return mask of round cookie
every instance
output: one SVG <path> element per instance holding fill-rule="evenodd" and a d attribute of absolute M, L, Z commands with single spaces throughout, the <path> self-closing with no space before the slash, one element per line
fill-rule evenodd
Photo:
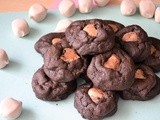
<path fill-rule="evenodd" d="M 100 54 L 94 57 L 93 58 L 87 70 L 87 75 L 91 80 L 93 82 L 94 86 L 99 88 L 103 90 L 123 90 L 125 89 L 130 88 L 134 81 L 134 77 L 135 71 L 134 64 L 131 58 L 123 51 L 115 48 L 109 52 L 102 54 Z"/>
<path fill-rule="evenodd" d="M 150 55 L 150 51 L 151 43 L 149 42 L 147 33 L 139 26 L 137 25 L 130 25 L 132 26 L 128 26 L 122 29 L 117 33 L 116 32 L 116 37 L 120 40 L 118 40 L 121 44 L 122 47 L 123 45 L 123 49 L 133 58 L 134 62 L 140 62 L 144 60 Z"/>
<path fill-rule="evenodd" d="M 121 30 L 121 29 L 125 27 L 124 25 L 118 22 L 110 20 L 104 20 L 105 23 L 111 27 L 114 32 L 115 33 L 116 33 Z"/>
<path fill-rule="evenodd" d="M 101 53 L 103 53 L 112 49 L 114 45 L 115 41 L 115 36 L 113 31 L 112 31 L 111 27 L 106 25 L 104 22 L 104 21 L 96 19 L 93 19 L 89 20 L 83 20 L 72 22 L 70 26 L 67 28 L 65 33 L 66 37 L 67 40 L 72 47 L 81 55 L 93 55 Z"/>
<path fill-rule="evenodd" d="M 75 50 L 71 48 L 64 48 L 64 47 L 60 45 L 57 45 L 50 47 L 44 55 L 44 70 L 48 77 L 51 77 L 49 78 L 53 79 L 58 82 L 68 82 L 73 80 L 77 78 L 86 70 L 87 66 L 87 64 L 86 59 L 77 54 Z"/>
<path fill-rule="evenodd" d="M 160 93 L 160 80 L 148 66 L 142 65 L 140 66 L 136 69 L 135 77 L 135 81 L 131 87 L 131 88 L 128 89 L 121 92 L 121 96 L 123 99 L 130 100 L 139 100 L 143 101 L 151 99 L 156 96 L 156 95 Z"/>
<path fill-rule="evenodd" d="M 35 50 L 43 56 L 45 53 L 51 46 L 59 43 L 60 44 L 64 47 L 69 47 L 69 45 L 65 38 L 65 34 L 63 33 L 51 33 L 47 34 L 43 36 L 36 42 L 34 48 L 35 46 Z"/>
<path fill-rule="evenodd" d="M 149 38 L 149 39 L 152 43 L 150 50 L 151 54 L 146 60 L 145 58 L 144 64 L 145 64 L 153 69 L 154 72 L 159 72 L 160 70 L 160 40 L 156 38 L 150 37 Z"/>
<path fill-rule="evenodd" d="M 40 68 L 40 69 L 36 71 L 36 72 L 33 76 L 32 83 L 32 87 L 35 94 L 37 98 L 44 100 L 51 101 L 56 101 L 61 100 L 67 98 L 70 94 L 76 90 L 77 86 L 76 80 L 66 83 L 60 83 L 53 80 L 55 79 L 50 79 L 44 72 L 43 68 Z"/>
<path fill-rule="evenodd" d="M 96 120 L 103 119 L 104 117 L 113 115 L 116 112 L 117 108 L 118 97 L 116 93 L 111 91 L 102 91 L 101 89 L 93 87 L 91 83 L 87 83 L 89 84 L 84 84 L 77 88 L 74 99 L 74 105 L 77 110 L 81 115 L 83 118 L 91 120 Z"/>

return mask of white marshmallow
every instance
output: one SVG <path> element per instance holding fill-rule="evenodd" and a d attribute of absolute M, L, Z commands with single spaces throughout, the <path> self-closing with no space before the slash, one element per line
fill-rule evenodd
<path fill-rule="evenodd" d="M 154 3 L 153 4 L 152 0 L 141 0 L 139 4 L 139 8 L 141 16 L 145 17 L 146 18 L 152 18 L 154 15 L 156 7 Z"/>
<path fill-rule="evenodd" d="M 94 2 L 95 2 L 97 6 L 106 6 L 109 2 L 111 0 L 94 0 Z"/>
<path fill-rule="evenodd" d="M 15 119 L 19 117 L 22 111 L 22 102 L 20 101 L 18 101 L 12 98 L 5 98 L 0 104 L 0 116 L 3 117 L 7 118 L 8 119 Z"/>
<path fill-rule="evenodd" d="M 137 8 L 135 2 L 132 0 L 123 0 L 121 3 L 120 8 L 121 14 L 124 15 L 129 16 L 130 15 L 134 15 L 136 12 Z"/>
<path fill-rule="evenodd" d="M 69 17 L 73 15 L 76 11 L 76 7 L 74 1 L 70 0 L 62 0 L 59 5 L 59 10 L 62 15 L 66 17 Z"/>
<path fill-rule="evenodd" d="M 2 49 L 0 47 L 0 69 L 3 68 L 8 64 L 9 64 L 9 61 L 7 53 Z"/>
<path fill-rule="evenodd" d="M 39 22 L 45 19 L 47 15 L 47 8 L 46 10 L 45 6 L 41 5 L 43 4 L 36 3 L 34 4 L 30 7 L 28 12 L 29 16 L 29 18 L 33 19 L 34 21 Z"/>
<path fill-rule="evenodd" d="M 78 0 L 79 10 L 81 13 L 88 13 L 92 11 L 92 6 L 93 2 L 92 4 L 93 1 L 91 0 Z"/>
<path fill-rule="evenodd" d="M 65 32 L 67 28 L 72 22 L 71 20 L 67 19 L 64 19 L 60 20 L 57 24 L 55 31 L 56 32 Z"/>
<path fill-rule="evenodd" d="M 30 28 L 27 22 L 23 19 L 17 19 L 13 21 L 12 24 L 12 29 L 14 34 L 19 37 L 23 37 L 28 34 L 29 34 L 30 30 Z"/>
<path fill-rule="evenodd" d="M 159 23 L 160 23 L 160 7 L 157 7 L 156 11 L 155 12 L 155 21 Z"/>

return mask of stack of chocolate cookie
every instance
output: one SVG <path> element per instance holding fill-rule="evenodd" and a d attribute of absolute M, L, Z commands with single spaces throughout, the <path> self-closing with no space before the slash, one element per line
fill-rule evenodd
<path fill-rule="evenodd" d="M 125 26 L 119 23 L 114 21 L 96 19 L 82 20 L 73 22 L 67 29 L 65 33 L 50 33 L 42 37 L 36 42 L 35 47 L 36 51 L 41 54 L 44 60 L 44 65 L 34 74 L 32 82 L 32 87 L 38 99 L 54 101 L 63 99 L 76 90 L 74 101 L 74 105 L 83 118 L 88 119 L 101 119 L 107 116 L 113 115 L 116 112 L 119 95 L 124 99 L 139 100 L 148 100 L 160 93 L 160 81 L 154 72 L 160 71 L 160 42 L 157 38 L 148 37 L 147 33 L 138 25 Z M 85 79 L 86 83 L 81 85 L 77 89 L 76 79 L 80 77 Z"/>
<path fill-rule="evenodd" d="M 50 33 L 40 38 L 40 40 L 35 44 L 35 48 L 37 52 L 41 54 L 44 60 L 44 65 L 35 73 L 33 77 L 32 84 L 33 90 L 38 98 L 44 100 L 54 101 L 61 100 L 65 98 L 70 94 L 75 91 L 77 87 L 76 78 L 82 73 L 86 70 L 86 61 L 83 57 L 79 56 L 75 50 L 69 46 L 68 42 L 66 41 L 65 34 L 63 33 Z"/>

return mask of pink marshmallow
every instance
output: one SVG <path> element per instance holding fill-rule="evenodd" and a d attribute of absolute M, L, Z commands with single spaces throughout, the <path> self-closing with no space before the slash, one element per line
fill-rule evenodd
<path fill-rule="evenodd" d="M 67 19 L 64 19 L 60 20 L 57 24 L 55 31 L 56 32 L 65 32 L 67 28 L 72 22 L 72 21 Z"/>
<path fill-rule="evenodd" d="M 14 34 L 19 37 L 23 37 L 28 34 L 29 34 L 30 30 L 30 28 L 27 22 L 23 19 L 17 19 L 13 21 L 12 24 L 12 29 Z"/>
<path fill-rule="evenodd" d="M 2 49 L 0 47 L 0 69 L 3 68 L 8 64 L 9 64 L 9 61 L 7 53 Z"/>
<path fill-rule="evenodd" d="M 81 13 L 88 13 L 92 11 L 92 8 L 93 4 L 92 6 L 93 2 L 92 0 L 78 0 L 79 10 Z"/>
<path fill-rule="evenodd" d="M 124 15 L 129 16 L 130 15 L 134 15 L 136 12 L 137 8 L 135 2 L 132 0 L 123 0 L 121 3 L 120 8 L 121 14 Z"/>
<path fill-rule="evenodd" d="M 157 7 L 156 11 L 155 12 L 155 21 L 159 23 L 160 23 L 160 7 Z"/>
<path fill-rule="evenodd" d="M 76 11 L 76 7 L 74 1 L 70 0 L 62 0 L 59 5 L 59 10 L 62 15 L 66 17 L 69 17 L 73 15 Z"/>
<path fill-rule="evenodd" d="M 7 118 L 8 119 L 15 119 L 19 117 L 22 111 L 22 102 L 20 101 L 18 101 L 12 98 L 5 98 L 0 104 L 0 116 L 3 117 Z"/>
<path fill-rule="evenodd" d="M 36 3 L 34 4 L 30 7 L 28 12 L 29 16 L 29 18 L 33 19 L 34 21 L 39 22 L 45 19 L 47 15 L 47 10 L 42 4 Z"/>
<path fill-rule="evenodd" d="M 94 0 L 94 2 L 95 2 L 97 6 L 102 6 L 100 7 L 106 6 L 109 2 L 111 0 Z"/>
<path fill-rule="evenodd" d="M 152 18 L 154 15 L 156 7 L 152 0 L 141 0 L 139 4 L 139 8 L 141 16 L 145 17 L 146 18 Z"/>

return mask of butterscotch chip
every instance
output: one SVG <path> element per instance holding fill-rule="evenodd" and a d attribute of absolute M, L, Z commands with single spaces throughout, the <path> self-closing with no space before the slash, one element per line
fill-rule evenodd
<path fill-rule="evenodd" d="M 97 29 L 96 29 L 94 24 L 89 24 L 85 26 L 83 30 L 87 32 L 90 36 L 95 37 L 97 36 Z"/>
<path fill-rule="evenodd" d="M 125 34 L 124 34 L 122 38 L 123 41 L 130 42 L 134 42 L 138 41 L 138 37 L 136 33 L 134 32 L 129 32 Z"/>
<path fill-rule="evenodd" d="M 135 78 L 140 79 L 146 79 L 146 78 L 143 71 L 141 69 L 137 69 L 135 73 Z"/>
<path fill-rule="evenodd" d="M 53 45 L 61 42 L 63 40 L 59 38 L 54 38 L 53 40 L 52 38 L 52 43 Z"/>
<path fill-rule="evenodd" d="M 69 48 L 65 48 L 64 50 L 64 52 L 65 50 L 64 55 L 63 54 L 60 58 L 66 62 L 72 62 L 80 58 L 76 53 L 74 49 Z"/>
<path fill-rule="evenodd" d="M 116 25 L 112 24 L 108 24 L 113 30 L 115 33 L 118 31 L 118 27 Z"/>
<path fill-rule="evenodd" d="M 107 94 L 100 89 L 98 88 L 90 88 L 88 92 L 88 94 L 91 98 L 93 102 L 97 103 L 101 100 L 106 98 L 107 96 Z"/>
<path fill-rule="evenodd" d="M 156 48 L 152 45 L 151 46 L 151 53 L 152 55 L 155 51 L 156 53 Z"/>
<path fill-rule="evenodd" d="M 118 68 L 120 64 L 120 60 L 118 56 L 114 54 L 112 54 L 110 58 L 104 63 L 104 67 L 107 68 L 113 69 L 114 70 L 118 69 Z"/>

